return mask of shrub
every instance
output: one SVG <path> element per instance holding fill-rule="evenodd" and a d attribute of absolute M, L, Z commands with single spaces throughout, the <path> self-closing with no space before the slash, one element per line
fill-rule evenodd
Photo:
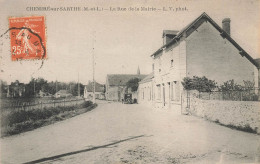
<path fill-rule="evenodd" d="M 235 83 L 233 79 L 231 80 L 229 80 L 225 82 L 221 85 L 220 85 L 219 89 L 221 90 L 219 91 L 242 91 L 243 89 L 244 88 L 240 85 Z"/>
<path fill-rule="evenodd" d="M 203 77 L 193 76 L 193 78 L 187 77 L 184 78 L 182 82 L 182 84 L 184 88 L 184 89 L 189 90 L 197 90 L 201 92 L 210 92 L 214 90 L 217 86 L 217 84 L 214 80 L 210 80 L 204 76 Z"/>
<path fill-rule="evenodd" d="M 45 108 L 41 110 L 35 109 L 27 111 L 24 110 L 16 111 L 11 112 L 9 115 L 5 116 L 1 115 L 1 128 L 2 136 L 16 134 L 25 131 L 31 130 L 39 127 L 45 124 L 49 124 L 56 121 L 62 120 L 65 118 L 69 118 L 74 116 L 88 111 L 92 109 L 98 105 L 94 104 L 90 101 L 87 101 L 79 105 L 73 106 L 61 106 L 49 108 Z M 83 108 L 86 110 L 79 110 L 77 111 L 76 109 L 81 109 Z"/>

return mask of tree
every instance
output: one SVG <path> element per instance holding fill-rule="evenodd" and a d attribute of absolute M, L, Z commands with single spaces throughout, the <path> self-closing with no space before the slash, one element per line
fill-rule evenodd
<path fill-rule="evenodd" d="M 189 90 L 197 90 L 203 92 L 203 91 L 206 92 L 210 92 L 214 90 L 217 86 L 217 84 L 214 80 L 210 80 L 204 76 L 203 77 L 193 76 L 192 78 L 188 77 L 185 77 L 182 82 L 182 84 L 184 88 L 184 89 Z"/>
<path fill-rule="evenodd" d="M 250 90 L 254 89 L 255 85 L 255 82 L 247 80 L 243 80 L 244 84 L 244 88 L 248 90 Z"/>
<path fill-rule="evenodd" d="M 126 83 L 127 89 L 130 88 L 131 88 L 132 93 L 133 92 L 137 91 L 138 87 L 139 84 L 138 84 L 140 80 L 139 78 L 135 78 L 131 79 Z"/>
<path fill-rule="evenodd" d="M 233 79 L 231 80 L 229 80 L 225 82 L 221 85 L 220 86 L 220 90 L 223 91 L 242 91 L 243 90 L 243 86 L 240 85 L 235 83 Z"/>
<path fill-rule="evenodd" d="M 6 82 L 2 80 L 0 80 L 0 98 L 8 96 L 7 95 L 7 90 L 8 86 Z"/>

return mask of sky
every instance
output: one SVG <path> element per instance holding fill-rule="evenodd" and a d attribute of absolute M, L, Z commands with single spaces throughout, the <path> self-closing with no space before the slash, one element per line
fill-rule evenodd
<path fill-rule="evenodd" d="M 150 55 L 163 45 L 162 34 L 163 30 L 180 30 L 205 11 L 215 22 L 221 26 L 222 19 L 227 18 L 231 18 L 231 36 L 237 42 L 254 58 L 259 58 L 260 53 L 260 9 L 260 1 L 256 0 L 250 0 L 246 1 L 238 0 L 164 0 L 160 1 L 150 0 L 137 0 L 133 1 L 121 0 L 100 0 L 94 1 L 90 0 L 82 1 L 78 0 L 71 2 L 63 0 L 46 1 L 42 2 L 38 0 L 21 0 L 17 1 L 9 0 L 0 0 L 0 35 L 4 33 L 8 28 L 8 17 L 37 16 L 45 16 L 47 51 L 47 55 L 48 59 L 44 60 L 41 68 L 42 60 L 15 61 L 11 61 L 10 44 L 10 40 L 7 35 L 0 38 L 0 78 L 9 83 L 16 80 L 26 83 L 32 78 L 42 77 L 50 81 L 56 80 L 65 82 L 74 81 L 79 81 L 84 84 L 93 79 L 93 67 L 92 62 L 94 53 L 95 59 L 95 80 L 101 83 L 105 83 L 107 74 L 136 74 L 139 65 L 141 74 L 149 74 L 152 70 L 152 59 Z M 104 11 L 26 11 L 27 7 L 49 7 L 96 7 L 108 9 Z M 136 7 L 153 7 L 161 9 L 164 7 L 182 8 L 186 7 L 187 11 L 109 11 L 110 7 L 119 7 L 123 8 Z"/>

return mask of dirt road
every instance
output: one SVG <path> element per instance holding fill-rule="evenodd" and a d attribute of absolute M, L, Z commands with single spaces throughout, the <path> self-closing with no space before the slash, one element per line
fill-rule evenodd
<path fill-rule="evenodd" d="M 18 135 L 13 136 L 1 139 L 1 163 L 87 163 L 249 163 L 253 163 L 258 160 L 257 155 L 260 154 L 259 145 L 259 135 L 252 134 L 234 130 L 191 116 L 177 115 L 171 111 L 151 109 L 140 105 L 135 105 L 115 103 L 100 103 L 97 108 L 89 112 L 61 122 Z"/>

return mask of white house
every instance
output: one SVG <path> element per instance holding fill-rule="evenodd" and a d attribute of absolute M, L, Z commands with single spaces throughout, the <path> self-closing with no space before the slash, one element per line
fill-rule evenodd
<path fill-rule="evenodd" d="M 181 95 L 183 88 L 181 83 L 184 77 L 205 76 L 209 79 L 214 80 L 219 84 L 232 79 L 239 84 L 243 84 L 243 80 L 251 81 L 255 83 L 255 87 L 258 87 L 258 74 L 259 66 L 255 60 L 236 42 L 232 38 L 232 33 L 230 25 L 231 20 L 228 18 L 223 19 L 222 24 L 222 28 L 204 12 L 198 18 L 193 21 L 187 26 L 180 31 L 175 31 L 167 30 L 163 31 L 163 46 L 151 55 L 153 59 L 153 76 L 151 80 L 140 82 L 139 91 L 139 103 L 143 103 L 150 100 L 154 107 L 159 108 L 171 109 L 180 112 L 181 99 Z M 149 92 L 153 92 L 150 95 Z"/>
<path fill-rule="evenodd" d="M 96 82 L 95 83 L 95 97 L 96 99 L 100 99 L 104 100 L 105 98 L 105 90 L 104 85 L 100 84 Z M 89 82 L 86 86 L 85 84 L 84 91 L 84 98 L 88 100 L 92 100 L 93 98 L 93 82 Z"/>

